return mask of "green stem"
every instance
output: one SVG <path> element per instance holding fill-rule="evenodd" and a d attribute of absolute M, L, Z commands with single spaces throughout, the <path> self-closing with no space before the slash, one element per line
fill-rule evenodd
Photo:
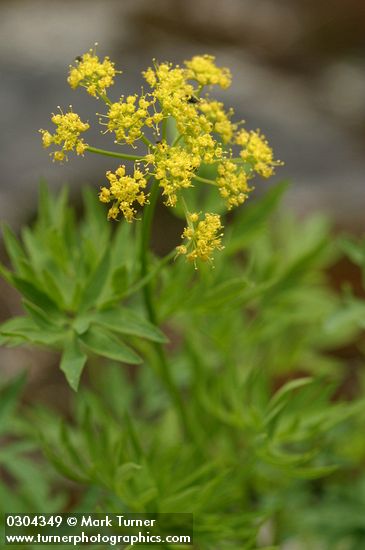
<path fill-rule="evenodd" d="M 194 175 L 193 179 L 194 179 L 203 183 L 205 183 L 216 186 L 218 185 L 217 182 L 212 180 L 195 175 Z"/>
<path fill-rule="evenodd" d="M 141 139 L 146 145 L 149 149 L 154 148 L 154 144 L 145 136 L 143 135 L 142 134 Z"/>
<path fill-rule="evenodd" d="M 153 179 L 151 191 L 149 198 L 149 204 L 145 207 L 142 222 L 141 246 L 140 251 L 140 272 L 141 280 L 148 276 L 148 253 L 153 217 L 157 202 L 159 189 L 157 181 Z M 143 286 L 143 296 L 145 305 L 150 321 L 155 324 L 157 320 L 152 301 L 150 283 Z"/>
<path fill-rule="evenodd" d="M 208 164 L 217 164 L 222 162 L 222 160 L 227 160 L 237 164 L 246 162 L 240 157 L 234 157 L 232 158 L 228 157 L 224 159 L 218 159 L 211 162 Z"/>
<path fill-rule="evenodd" d="M 176 146 L 182 138 L 183 136 L 183 134 L 179 134 L 175 139 L 172 144 L 172 147 Z"/>
<path fill-rule="evenodd" d="M 100 93 L 99 96 L 102 100 L 103 99 L 106 104 L 110 106 L 111 104 L 112 106 L 112 101 L 108 98 L 106 94 L 104 94 Z"/>
<path fill-rule="evenodd" d="M 179 198 L 182 204 L 184 211 L 185 216 L 188 223 L 191 227 L 191 223 L 189 219 L 189 213 L 190 213 L 185 200 L 182 194 L 180 192 Z"/>
<path fill-rule="evenodd" d="M 163 346 L 158 343 L 153 343 L 159 360 L 161 378 L 176 408 L 178 414 L 185 434 L 190 434 L 191 431 L 184 404 L 179 391 L 171 375 L 170 369 Z M 141 263 L 140 274 L 142 280 L 148 276 L 148 255 L 152 223 L 159 192 L 158 180 L 153 180 L 148 206 L 145 208 L 142 223 L 142 231 L 140 245 L 140 261 Z M 158 320 L 152 297 L 152 291 L 150 281 L 143 288 L 143 297 L 146 310 L 150 323 L 157 324 Z"/>
<path fill-rule="evenodd" d="M 240 157 L 233 157 L 235 158 L 228 159 L 237 164 L 243 163 L 241 164 L 243 164 L 247 162 L 245 161 Z"/>
<path fill-rule="evenodd" d="M 167 137 L 167 117 L 166 117 L 162 120 L 162 124 L 161 137 L 162 141 L 166 141 Z"/>
<path fill-rule="evenodd" d="M 162 258 L 157 264 L 145 277 L 141 278 L 134 284 L 123 294 L 123 299 L 133 294 L 142 288 L 158 274 L 163 267 L 173 259 L 176 255 L 176 251 L 172 249 L 172 251 Z"/>
<path fill-rule="evenodd" d="M 124 159 L 125 160 L 143 160 L 145 156 L 141 155 L 134 155 L 123 153 L 121 153 L 105 150 L 90 146 L 86 146 L 86 151 L 102 155 L 107 156 Z"/>

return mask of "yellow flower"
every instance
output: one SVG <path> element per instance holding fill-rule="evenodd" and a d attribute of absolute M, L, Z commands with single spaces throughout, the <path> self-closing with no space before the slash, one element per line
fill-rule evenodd
<path fill-rule="evenodd" d="M 185 145 L 189 152 L 195 156 L 200 156 L 202 161 L 206 163 L 213 162 L 221 157 L 221 149 L 214 138 L 210 135 L 213 130 L 227 135 L 227 128 L 219 127 L 220 121 L 209 120 L 199 107 L 201 102 L 196 96 L 197 91 L 188 81 L 190 70 L 167 63 L 163 63 L 155 66 L 154 71 L 151 67 L 142 74 L 153 89 L 152 94 L 161 107 L 161 111 L 165 117 L 173 117 L 178 131 L 184 139 Z M 214 122 L 218 122 L 218 126 L 214 129 Z"/>
<path fill-rule="evenodd" d="M 237 127 L 237 125 L 232 123 L 230 120 L 233 114 L 233 109 L 229 109 L 228 113 L 224 110 L 224 106 L 222 102 L 205 99 L 199 102 L 198 105 L 199 109 L 213 125 L 212 130 L 221 136 L 223 143 L 228 143 L 231 141 L 233 134 Z"/>
<path fill-rule="evenodd" d="M 189 152 L 184 148 L 179 146 L 169 147 L 166 142 L 162 142 L 157 146 L 153 155 L 149 159 L 155 166 L 155 171 L 154 175 L 163 191 L 162 193 L 165 197 L 165 204 L 168 206 L 175 206 L 177 201 L 177 193 L 179 189 L 191 187 L 191 182 L 198 167 L 199 167 L 201 160 L 199 156 Z"/>
<path fill-rule="evenodd" d="M 154 90 L 153 95 L 159 102 L 164 113 L 174 116 L 173 113 L 176 108 L 180 109 L 182 103 L 189 107 L 187 100 L 194 92 L 193 86 L 187 82 L 186 75 L 186 71 L 182 68 L 178 66 L 174 67 L 171 63 L 163 63 L 156 66 L 154 71 L 151 67 L 142 73 L 147 82 Z"/>
<path fill-rule="evenodd" d="M 198 157 L 200 157 L 202 162 L 209 164 L 214 162 L 222 158 L 223 151 L 222 148 L 212 136 L 210 133 L 204 133 L 196 136 L 187 134 L 184 138 L 187 146 L 191 153 Z"/>
<path fill-rule="evenodd" d="M 204 219 L 200 220 L 199 214 L 191 212 L 188 216 L 188 226 L 183 230 L 182 238 L 186 239 L 186 243 L 177 247 L 177 255 L 185 255 L 187 259 L 195 264 L 197 260 L 201 260 L 205 262 L 213 260 L 213 252 L 216 250 L 221 250 L 223 247 L 221 243 L 223 226 L 219 214 L 206 213 Z"/>
<path fill-rule="evenodd" d="M 152 127 L 157 125 L 162 120 L 163 114 L 155 112 L 151 114 L 148 109 L 155 104 L 155 98 L 147 99 L 147 96 L 142 96 L 139 98 L 137 94 L 128 96 L 125 100 L 122 96 L 119 102 L 113 103 L 110 107 L 108 114 L 105 116 L 110 120 L 106 123 L 108 131 L 115 133 L 117 143 L 126 143 L 131 145 L 143 136 L 143 130 L 144 126 Z"/>
<path fill-rule="evenodd" d="M 52 116 L 51 120 L 56 126 L 56 130 L 54 134 L 52 134 L 47 130 L 41 129 L 43 147 L 49 148 L 52 144 L 62 146 L 60 150 L 55 151 L 53 154 L 54 160 L 61 161 L 68 158 L 64 151 L 70 151 L 74 150 L 78 155 L 82 155 L 87 147 L 87 144 L 78 136 L 82 133 L 89 129 L 89 124 L 82 122 L 79 116 L 75 113 L 71 111 L 65 114 L 61 112 Z"/>
<path fill-rule="evenodd" d="M 218 166 L 218 173 L 217 182 L 221 196 L 225 199 L 228 210 L 238 206 L 244 202 L 248 196 L 249 191 L 251 190 L 248 186 L 248 177 L 244 169 L 233 162 L 229 160 L 223 160 Z"/>
<path fill-rule="evenodd" d="M 147 185 L 147 176 L 137 167 L 134 168 L 133 176 L 126 175 L 125 165 L 121 165 L 115 172 L 107 171 L 106 176 L 109 181 L 109 188 L 102 187 L 99 196 L 99 200 L 104 203 L 114 202 L 108 213 L 108 219 L 117 219 L 120 211 L 128 222 L 132 222 L 137 212 L 135 205 L 137 203 L 142 206 L 147 202 L 147 196 L 144 191 Z"/>
<path fill-rule="evenodd" d="M 142 73 L 145 80 L 150 87 L 150 91 L 121 97 L 114 104 L 106 95 L 106 91 L 113 83 L 117 72 L 113 62 L 107 57 L 100 61 L 93 49 L 81 56 L 70 69 L 68 81 L 73 89 L 83 85 L 91 96 L 102 97 L 107 105 L 107 113 L 100 116 L 99 122 L 105 126 L 104 134 L 110 132 L 115 136 L 114 143 L 136 147 L 138 140 L 148 147 L 137 155 L 132 155 L 127 152 L 106 151 L 89 146 L 79 136 L 90 127 L 87 123 L 82 122 L 77 114 L 72 112 L 53 115 L 52 120 L 56 127 L 55 133 L 41 129 L 43 147 L 56 146 L 56 150 L 52 153 L 54 160 L 67 160 L 67 152 L 72 150 L 78 155 L 83 155 L 86 150 L 96 153 L 128 159 L 138 159 L 131 174 L 127 175 L 125 165 L 120 166 L 115 172 L 108 171 L 106 175 L 109 185 L 101 188 L 99 198 L 101 202 L 109 205 L 108 219 L 118 219 L 122 214 L 129 223 L 136 218 L 138 208 L 148 202 L 147 184 L 151 175 L 155 178 L 166 206 L 173 207 L 181 200 L 187 218 L 187 225 L 182 236 L 184 240 L 176 252 L 196 264 L 197 260 L 212 261 L 214 251 L 222 248 L 222 223 L 218 214 L 211 213 L 201 214 L 188 212 L 181 191 L 193 186 L 193 181 L 200 185 L 216 186 L 227 210 L 237 207 L 245 201 L 252 189 L 249 185 L 250 180 L 257 174 L 267 178 L 273 174 L 275 167 L 283 163 L 274 159 L 273 152 L 264 135 L 258 131 L 246 131 L 240 123 L 232 122 L 233 109 L 226 109 L 221 101 L 213 99 L 202 88 L 217 85 L 224 89 L 229 88 L 232 78 L 228 68 L 217 66 L 213 55 L 198 55 L 184 62 L 181 66 L 166 62 L 162 63 L 153 62 L 153 66 Z M 206 172 L 210 177 L 203 177 L 205 164 L 211 166 Z"/>
<path fill-rule="evenodd" d="M 110 61 L 109 57 L 105 57 L 102 63 L 92 49 L 89 52 L 82 55 L 80 59 L 76 62 L 76 66 L 70 66 L 69 75 L 67 80 L 71 87 L 74 89 L 80 86 L 85 87 L 88 93 L 95 97 L 105 94 L 107 88 L 114 84 L 114 76 L 122 71 L 115 71 L 114 63 Z"/>
<path fill-rule="evenodd" d="M 268 178 L 274 174 L 274 168 L 283 164 L 281 161 L 274 161 L 273 152 L 264 135 L 258 130 L 249 132 L 243 129 L 236 135 L 236 143 L 242 147 L 240 154 L 241 158 L 251 166 L 254 171 L 265 178 Z"/>
<path fill-rule="evenodd" d="M 199 118 L 195 106 L 189 103 L 188 99 L 194 95 L 194 87 L 186 81 L 186 70 L 178 66 L 174 67 L 169 63 L 163 63 L 156 66 L 154 71 L 151 67 L 142 73 L 147 82 L 153 89 L 152 94 L 161 107 L 162 113 L 167 117 L 173 117 L 176 121 L 179 132 L 184 134 L 192 131 L 192 126 L 197 124 Z M 199 124 L 198 129 L 199 134 L 201 129 Z"/>
<path fill-rule="evenodd" d="M 232 79 L 231 74 L 228 68 L 220 68 L 215 65 L 215 57 L 210 55 L 204 55 L 200 56 L 195 56 L 190 60 L 184 62 L 188 70 L 188 79 L 196 80 L 200 86 L 213 85 L 218 85 L 222 88 L 225 89 L 229 87 Z"/>

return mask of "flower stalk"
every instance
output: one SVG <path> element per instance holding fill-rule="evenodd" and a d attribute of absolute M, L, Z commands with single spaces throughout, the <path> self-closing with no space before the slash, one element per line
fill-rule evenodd
<path fill-rule="evenodd" d="M 185 435 L 191 435 L 192 433 L 184 404 L 180 392 L 173 379 L 170 368 L 163 345 L 159 343 L 154 343 L 154 347 L 159 361 L 159 373 L 162 381 L 171 399 L 174 404 L 182 426 Z M 142 223 L 142 228 L 140 242 L 140 275 L 142 280 L 148 276 L 149 268 L 149 262 L 148 258 L 149 254 L 152 226 L 159 193 L 158 181 L 153 179 L 152 183 L 149 204 L 146 206 Z M 158 318 L 152 293 L 151 281 L 148 281 L 143 287 L 142 294 L 147 315 L 150 322 L 155 325 L 158 325 Z"/>

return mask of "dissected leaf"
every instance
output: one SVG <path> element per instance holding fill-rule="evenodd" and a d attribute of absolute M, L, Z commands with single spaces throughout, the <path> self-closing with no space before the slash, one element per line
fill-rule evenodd
<path fill-rule="evenodd" d="M 94 272 L 85 286 L 80 298 L 79 310 L 82 312 L 96 305 L 100 297 L 109 275 L 110 261 L 110 249 L 107 249 Z"/>
<path fill-rule="evenodd" d="M 7 420 L 14 410 L 21 391 L 24 386 L 25 382 L 25 376 L 26 375 L 22 374 L 16 377 L 7 384 L 2 386 L 0 389 L 0 431 L 3 431 L 6 425 Z"/>
<path fill-rule="evenodd" d="M 142 363 L 142 359 L 128 346 L 108 332 L 98 327 L 95 326 L 91 328 L 84 334 L 79 337 L 86 348 L 96 354 L 111 359 L 131 364 L 138 364 Z"/>
<path fill-rule="evenodd" d="M 61 359 L 60 368 L 64 373 L 68 382 L 73 390 L 77 391 L 81 375 L 87 359 L 87 355 L 80 349 L 76 336 L 72 335 L 65 343 L 66 344 Z"/>
<path fill-rule="evenodd" d="M 133 335 L 157 342 L 166 343 L 167 339 L 159 329 L 136 313 L 130 309 L 120 307 L 117 309 L 111 309 L 98 311 L 93 316 L 93 321 L 98 324 L 106 328 L 122 334 Z"/>

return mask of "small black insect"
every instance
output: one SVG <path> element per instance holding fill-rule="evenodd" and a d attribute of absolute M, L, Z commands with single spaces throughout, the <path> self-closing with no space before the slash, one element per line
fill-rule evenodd
<path fill-rule="evenodd" d="M 75 61 L 80 62 L 82 61 L 82 56 L 76 56 L 75 59 Z"/>
<path fill-rule="evenodd" d="M 156 145 L 161 144 L 161 140 L 157 140 L 156 143 Z"/>
<path fill-rule="evenodd" d="M 198 98 L 194 96 L 190 96 L 189 98 L 188 96 L 187 102 L 191 104 L 195 104 L 199 102 L 199 98 Z"/>

